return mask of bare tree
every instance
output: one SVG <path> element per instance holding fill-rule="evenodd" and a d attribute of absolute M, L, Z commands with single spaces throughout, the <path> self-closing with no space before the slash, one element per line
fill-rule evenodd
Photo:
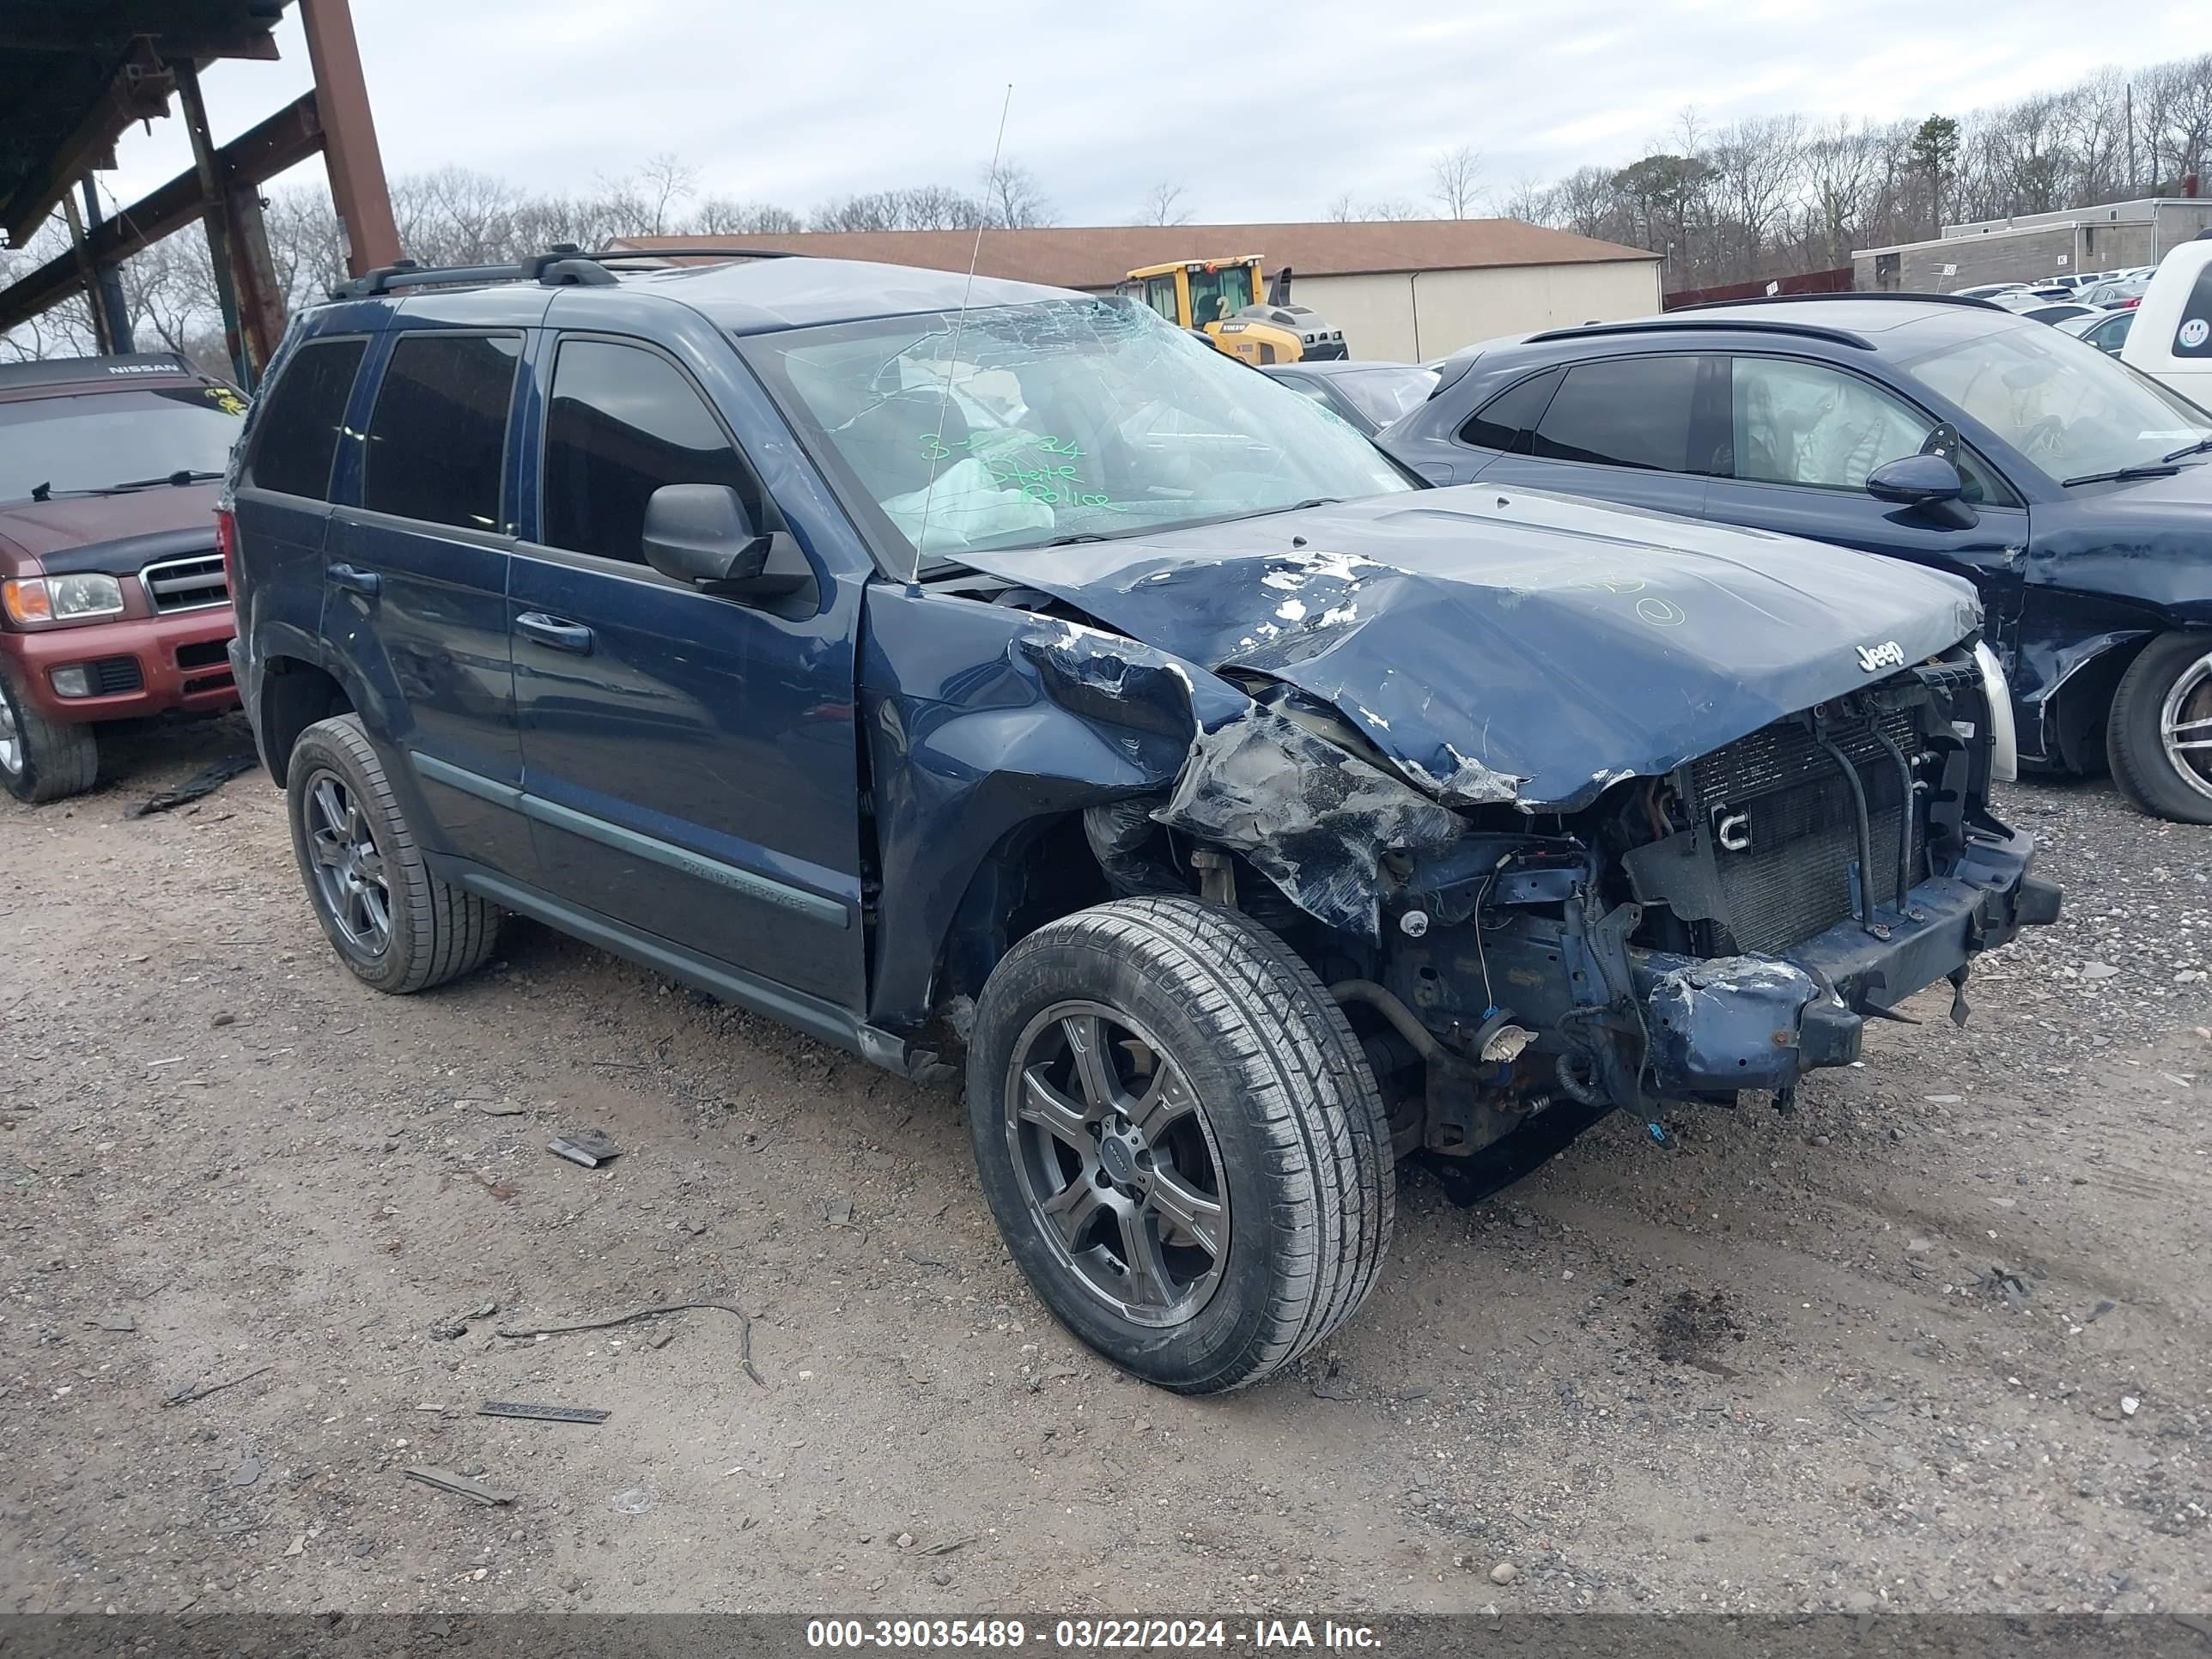
<path fill-rule="evenodd" d="M 1018 161 L 1008 157 L 986 167 L 981 174 L 987 223 L 994 228 L 1019 228 L 1048 226 L 1056 222 L 1056 212 L 1030 170 Z"/>
<path fill-rule="evenodd" d="M 928 185 L 861 193 L 817 206 L 810 220 L 815 230 L 848 231 L 875 231 L 974 228 L 991 221 L 991 205 L 945 186 Z"/>
<path fill-rule="evenodd" d="M 695 164 L 685 162 L 672 153 L 664 152 L 650 156 L 629 181 L 649 218 L 650 229 L 642 234 L 664 234 L 675 231 L 674 216 L 677 204 L 695 197 L 700 168 Z"/>
<path fill-rule="evenodd" d="M 1736 268 L 1751 273 L 1761 270 L 1770 240 L 1775 240 L 1785 211 L 1802 189 L 1802 124 L 1795 115 L 1739 122 L 1718 134 L 1711 151 L 1712 194 L 1734 250 L 1722 249 L 1722 258 Z"/>
<path fill-rule="evenodd" d="M 1190 223 L 1191 211 L 1182 204 L 1186 188 L 1182 183 L 1164 179 L 1154 184 L 1147 191 L 1141 208 L 1139 223 L 1155 226 L 1173 226 Z"/>
<path fill-rule="evenodd" d="M 1443 216 L 1456 220 L 1473 217 L 1481 194 L 1483 175 L 1481 154 L 1468 145 L 1462 144 L 1440 155 L 1431 162 L 1430 198 L 1443 210 Z"/>
<path fill-rule="evenodd" d="M 1362 217 L 1354 204 L 1352 194 L 1347 191 L 1340 193 L 1330 200 L 1324 209 L 1324 217 L 1330 222 L 1342 223 L 1354 222 Z"/>
<path fill-rule="evenodd" d="M 799 215 L 777 204 L 710 197 L 701 200 L 683 228 L 685 234 L 713 235 L 780 234 L 803 231 L 805 223 Z"/>
<path fill-rule="evenodd" d="M 1870 193 L 1879 176 L 1879 141 L 1875 134 L 1843 118 L 1816 132 L 1802 151 L 1804 186 L 1811 216 L 1810 233 L 1823 263 L 1833 268 L 1850 259 L 1852 228 L 1867 221 Z"/>
<path fill-rule="evenodd" d="M 397 178 L 392 184 L 392 201 L 402 244 L 410 257 L 428 264 L 473 264 L 509 257 L 514 236 L 514 213 L 522 198 L 512 185 L 494 176 L 454 167 Z"/>
<path fill-rule="evenodd" d="M 1516 179 L 1511 189 L 1498 204 L 1503 216 L 1528 223 L 1544 223 L 1548 210 L 1546 191 L 1540 180 L 1524 173 Z"/>

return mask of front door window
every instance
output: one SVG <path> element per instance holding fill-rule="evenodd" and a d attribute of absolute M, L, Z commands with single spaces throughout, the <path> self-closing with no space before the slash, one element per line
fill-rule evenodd
<path fill-rule="evenodd" d="M 1872 384 L 1820 364 L 1777 359 L 1741 357 L 1735 361 L 1731 398 L 1732 468 L 1737 479 L 1854 490 L 1863 489 L 1868 475 L 1883 463 L 1916 454 L 1934 424 Z"/>

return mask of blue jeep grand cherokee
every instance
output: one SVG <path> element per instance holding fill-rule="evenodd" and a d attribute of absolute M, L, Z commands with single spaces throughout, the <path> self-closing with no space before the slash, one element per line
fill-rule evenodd
<path fill-rule="evenodd" d="M 778 258 L 617 275 L 618 258 L 558 251 L 508 269 L 373 273 L 297 319 L 253 413 L 228 491 L 240 689 L 289 812 L 304 885 L 338 957 L 369 986 L 415 992 L 483 962 L 506 912 L 538 919 L 921 1079 L 964 1061 L 975 1147 L 988 1196 L 1018 1263 L 1072 1330 L 1137 1375 L 1194 1393 L 1247 1384 L 1297 1358 L 1358 1307 L 1387 1255 L 1397 1158 L 1425 1152 L 1468 1195 L 1512 1179 L 1607 1112 L 1768 1091 L 1787 1106 L 1804 1071 L 1852 1059 L 1863 1023 L 2057 909 L 1985 794 L 2012 763 L 2006 693 L 1966 584 L 1825 549 L 1515 490 L 1426 490 L 1343 422 L 1123 301 L 904 269 Z"/>

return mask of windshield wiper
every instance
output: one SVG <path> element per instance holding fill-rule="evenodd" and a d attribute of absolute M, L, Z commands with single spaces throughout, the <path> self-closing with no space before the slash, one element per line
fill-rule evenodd
<path fill-rule="evenodd" d="M 1109 538 L 1102 533 L 1092 532 L 1066 533 L 1052 538 L 1041 544 L 1046 547 L 1054 547 L 1085 543 L 1106 541 Z"/>
<path fill-rule="evenodd" d="M 2161 460 L 2166 463 L 2173 463 L 2189 456 L 2212 450 L 2212 434 L 2185 446 L 2164 456 Z"/>
<path fill-rule="evenodd" d="M 2177 475 L 2181 468 L 2170 459 L 2162 463 L 2135 465 L 2064 479 L 2061 487 L 2069 487 L 2098 482 L 2126 481 Z"/>
<path fill-rule="evenodd" d="M 166 485 L 180 487 L 221 478 L 224 475 L 216 471 L 181 470 L 158 477 L 111 484 L 91 493 L 111 494 Z"/>

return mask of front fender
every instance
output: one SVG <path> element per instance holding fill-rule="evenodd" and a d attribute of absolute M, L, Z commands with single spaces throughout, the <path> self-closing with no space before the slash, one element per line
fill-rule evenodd
<path fill-rule="evenodd" d="M 1024 611 L 963 597 L 872 586 L 865 613 L 860 679 L 866 745 L 880 878 L 869 1005 L 872 1024 L 908 1030 L 928 1018 L 933 975 L 956 915 L 984 861 L 1025 826 L 1097 804 L 1169 789 L 1184 763 L 1201 720 L 1217 723 L 1249 705 L 1243 694 L 1204 671 L 1142 644 Z"/>

